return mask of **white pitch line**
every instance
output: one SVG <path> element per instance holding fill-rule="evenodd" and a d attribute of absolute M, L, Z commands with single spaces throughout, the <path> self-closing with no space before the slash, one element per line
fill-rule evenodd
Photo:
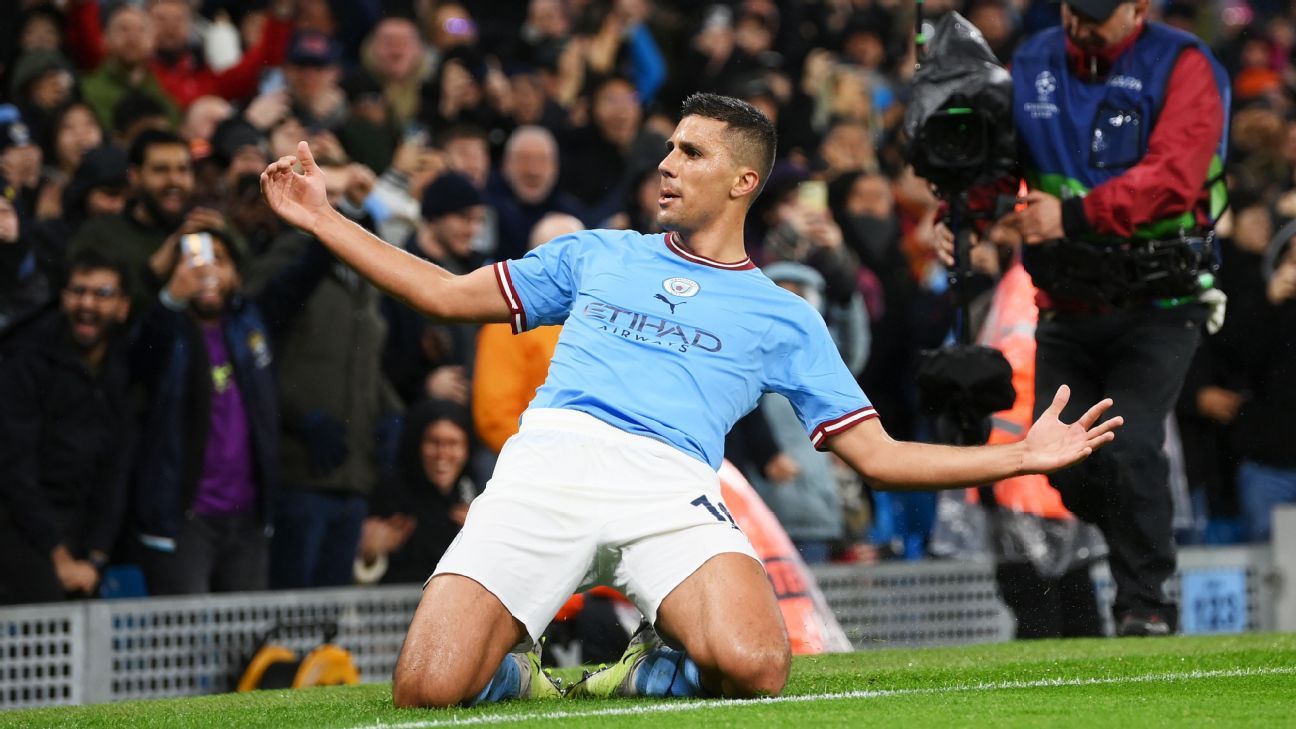
<path fill-rule="evenodd" d="M 453 716 L 449 718 L 401 722 L 379 722 L 363 726 L 356 729 L 431 729 L 449 727 L 507 724 L 537 721 L 693 712 L 740 706 L 883 698 L 895 696 L 932 695 L 968 692 L 1139 683 L 1147 683 L 1275 675 L 1296 675 L 1296 667 L 1267 667 L 1152 674 L 1137 676 L 1102 678 L 1060 678 L 1002 682 L 920 689 L 871 690 L 809 695 L 797 695 L 760 699 L 727 699 L 654 703 L 640 706 L 586 710 L 544 711 L 526 714 Z"/>

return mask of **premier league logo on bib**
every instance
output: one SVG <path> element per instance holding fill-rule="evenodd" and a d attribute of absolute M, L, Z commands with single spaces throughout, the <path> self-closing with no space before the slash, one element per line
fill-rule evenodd
<path fill-rule="evenodd" d="M 681 277 L 673 277 L 663 281 L 663 287 L 666 292 L 675 296 L 686 298 L 694 296 L 699 292 L 700 288 L 699 284 L 693 280 Z"/>

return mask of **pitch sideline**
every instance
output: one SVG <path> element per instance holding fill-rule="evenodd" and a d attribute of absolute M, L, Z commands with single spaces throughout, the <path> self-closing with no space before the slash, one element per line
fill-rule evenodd
<path fill-rule="evenodd" d="M 546 711 L 522 714 L 465 716 L 404 722 L 383 722 L 361 725 L 354 729 L 432 729 L 443 727 L 495 725 L 537 721 L 695 712 L 727 707 L 823 701 L 867 699 L 915 695 L 934 695 L 967 692 L 1138 683 L 1148 683 L 1274 675 L 1296 675 L 1296 667 L 1267 667 L 1151 674 L 1124 677 L 1068 679 L 1064 678 L 985 683 L 971 685 L 920 689 L 873 690 L 807 695 L 797 695 L 751 700 L 727 699 L 654 703 L 641 706 L 594 709 L 586 711 L 574 710 Z"/>

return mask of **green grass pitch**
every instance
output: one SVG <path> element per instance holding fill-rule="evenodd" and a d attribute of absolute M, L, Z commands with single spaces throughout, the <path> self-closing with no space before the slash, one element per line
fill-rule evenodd
<path fill-rule="evenodd" d="M 797 659 L 783 698 L 747 701 L 614 700 L 602 701 L 561 700 L 516 702 L 471 709 L 421 711 L 393 709 L 388 684 L 265 692 L 0 713 L 0 727 L 71 727 L 84 728 L 155 727 L 168 729 L 265 727 L 416 728 L 542 724 L 557 726 L 730 727 L 880 726 L 893 727 L 986 727 L 1093 726 L 1130 728 L 1219 726 L 1296 727 L 1296 634 L 1253 634 L 1240 636 L 1026 642 L 920 650 L 883 650 Z"/>

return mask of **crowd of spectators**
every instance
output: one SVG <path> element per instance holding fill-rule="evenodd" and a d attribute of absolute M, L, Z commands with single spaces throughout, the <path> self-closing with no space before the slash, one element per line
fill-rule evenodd
<path fill-rule="evenodd" d="M 939 201 L 904 163 L 899 129 L 914 68 L 912 6 L 895 0 L 681 2 L 677 0 L 146 0 L 17 0 L 0 9 L 0 528 L 0 604 L 90 593 L 109 564 L 138 565 L 151 594 L 423 580 L 451 539 L 543 372 L 557 332 L 512 340 L 505 329 L 430 323 L 335 261 L 310 237 L 282 225 L 259 197 L 259 172 L 305 138 L 326 173 L 334 205 L 391 244 L 460 274 L 585 226 L 656 231 L 657 165 L 683 98 L 699 90 L 733 94 L 763 109 L 779 131 L 778 161 L 744 231 L 748 251 L 770 276 L 823 311 L 844 358 L 896 438 L 929 437 L 912 381 L 918 353 L 946 341 L 954 313 L 945 273 L 930 243 Z M 1154 6 L 1154 17 L 1203 33 L 1234 76 L 1230 214 L 1221 227 L 1224 263 L 1218 285 L 1232 297 L 1226 326 L 1202 346 L 1177 414 L 1194 514 L 1182 536 L 1215 541 L 1267 538 L 1267 510 L 1274 500 L 1296 500 L 1296 433 L 1287 414 L 1296 408 L 1296 256 L 1286 222 L 1296 218 L 1296 17 L 1280 3 L 1202 0 Z M 771 504 L 808 561 L 921 553 L 933 500 L 874 495 L 828 455 L 810 449 L 787 402 L 770 396 L 731 433 L 726 452 Z M 1021 37 L 1058 21 L 1049 0 L 932 0 L 926 12 L 963 11 L 1005 62 Z M 992 287 L 1001 261 L 983 255 L 973 287 Z"/>

